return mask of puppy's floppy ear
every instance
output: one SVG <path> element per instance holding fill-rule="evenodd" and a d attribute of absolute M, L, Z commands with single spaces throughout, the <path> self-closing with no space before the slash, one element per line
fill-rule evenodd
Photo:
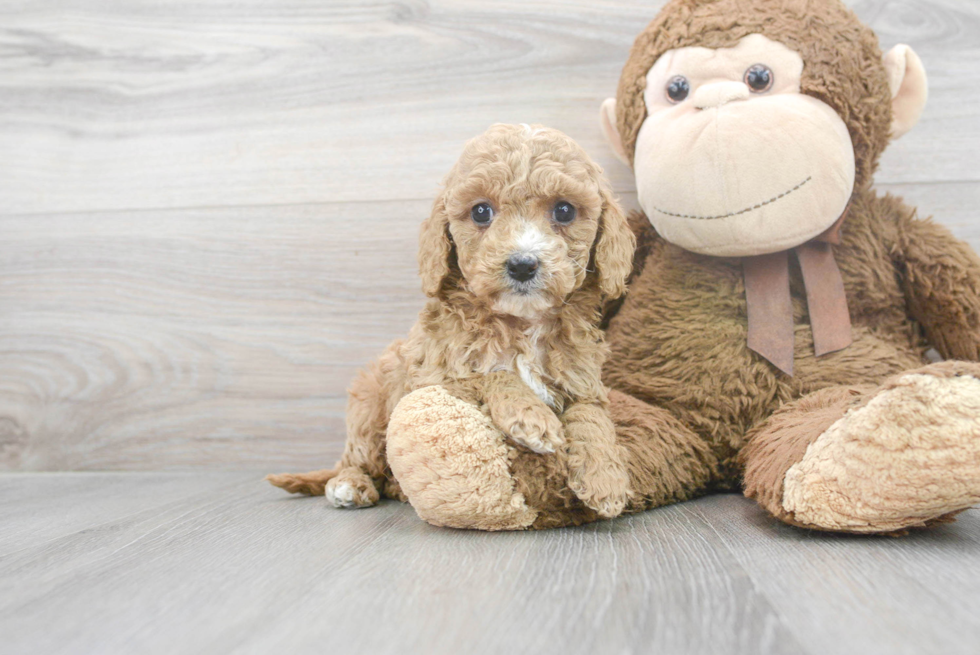
<path fill-rule="evenodd" d="M 420 232 L 418 261 L 423 290 L 425 294 L 431 297 L 437 297 L 443 281 L 450 271 L 450 259 L 452 244 L 449 233 L 449 219 L 446 211 L 445 194 L 441 192 L 434 204 L 430 217 L 423 222 Z"/>
<path fill-rule="evenodd" d="M 603 184 L 600 191 L 602 198 L 602 211 L 599 222 L 599 232 L 595 248 L 595 266 L 598 276 L 600 291 L 608 298 L 618 298 L 626 292 L 626 282 L 631 270 L 636 241 L 622 210 L 609 189 Z"/>

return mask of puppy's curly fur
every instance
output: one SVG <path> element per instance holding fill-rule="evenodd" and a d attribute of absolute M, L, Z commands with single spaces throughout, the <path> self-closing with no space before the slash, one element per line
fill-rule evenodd
<path fill-rule="evenodd" d="M 419 261 L 424 292 L 431 298 L 406 339 L 396 341 L 352 383 L 347 411 L 348 436 L 344 455 L 336 468 L 297 475 L 268 476 L 272 483 L 294 493 L 323 494 L 337 507 L 374 505 L 381 495 L 406 500 L 385 459 L 387 422 L 399 400 L 414 389 L 440 384 L 457 397 L 480 405 L 496 425 L 515 442 L 536 452 L 556 452 L 567 470 L 569 486 L 584 503 L 606 518 L 620 514 L 628 498 L 625 456 L 617 442 L 600 373 L 607 352 L 599 326 L 602 302 L 623 295 L 635 245 L 634 237 L 599 168 L 576 143 L 558 131 L 537 126 L 497 124 L 467 144 L 461 157 L 447 176 L 431 215 L 421 227 Z M 508 261 L 518 257 L 538 262 L 533 278 L 523 281 L 508 274 Z M 488 224 L 480 224 L 470 213 L 479 205 L 488 205 L 493 215 Z M 556 205 L 565 202 L 576 208 L 573 221 L 556 219 Z"/>

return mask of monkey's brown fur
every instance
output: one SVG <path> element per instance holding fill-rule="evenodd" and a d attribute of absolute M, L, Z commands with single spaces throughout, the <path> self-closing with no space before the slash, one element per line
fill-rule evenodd
<path fill-rule="evenodd" d="M 386 459 L 386 430 L 395 405 L 410 391 L 439 384 L 455 397 L 483 407 L 499 430 L 538 450 L 561 448 L 551 460 L 569 504 L 596 517 L 620 514 L 628 496 L 624 456 L 607 411 L 607 393 L 599 378 L 606 351 L 598 324 L 603 300 L 623 294 L 634 248 L 634 238 L 600 170 L 575 143 L 557 131 L 538 127 L 497 125 L 467 145 L 421 231 L 419 259 L 424 291 L 432 297 L 407 338 L 395 342 L 351 384 L 347 414 L 348 432 L 344 455 L 335 469 L 296 475 L 269 476 L 272 483 L 294 493 L 325 494 L 337 505 L 371 506 L 383 495 L 406 500 Z M 538 251 L 540 291 L 523 296 L 513 293 L 505 271 L 506 261 L 515 246 L 531 237 Z M 522 360 L 547 388 L 552 406 L 545 404 L 519 375 Z M 547 218 L 558 199 L 572 202 L 579 214 L 566 226 Z M 479 226 L 469 217 L 472 206 L 491 201 L 496 213 L 490 226 Z"/>

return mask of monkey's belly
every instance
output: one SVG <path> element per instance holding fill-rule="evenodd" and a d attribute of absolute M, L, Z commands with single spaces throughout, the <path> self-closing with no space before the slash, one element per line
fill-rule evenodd
<path fill-rule="evenodd" d="M 853 326 L 854 343 L 842 351 L 816 358 L 813 353 L 812 333 L 805 317 L 805 299 L 794 296 L 794 303 L 800 310 L 795 332 L 795 375 L 789 378 L 748 348 L 744 295 L 738 267 L 721 263 L 712 271 L 687 269 L 683 275 L 662 266 L 644 270 L 618 314 L 612 320 L 606 335 L 612 351 L 602 373 L 606 385 L 671 412 L 711 443 L 721 458 L 733 457 L 744 442 L 745 433 L 783 403 L 819 389 L 840 385 L 875 384 L 894 374 L 923 365 L 921 353 L 900 337 L 880 334 L 862 324 Z"/>

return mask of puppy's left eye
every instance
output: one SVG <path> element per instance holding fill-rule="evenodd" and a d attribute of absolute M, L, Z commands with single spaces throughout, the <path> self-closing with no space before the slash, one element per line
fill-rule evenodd
<path fill-rule="evenodd" d="M 565 224 L 571 223 L 576 218 L 576 207 L 565 201 L 559 201 L 555 206 L 553 212 L 553 217 L 557 222 Z"/>

